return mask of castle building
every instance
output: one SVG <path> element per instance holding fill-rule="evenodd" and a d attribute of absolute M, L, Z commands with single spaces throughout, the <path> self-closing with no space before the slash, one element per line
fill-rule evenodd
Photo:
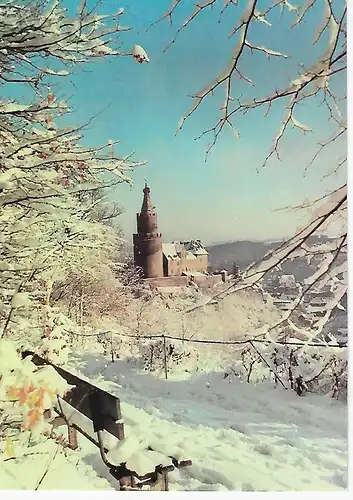
<path fill-rule="evenodd" d="M 186 241 L 167 243 L 162 243 L 164 276 L 199 275 L 207 273 L 208 265 L 208 253 L 202 245 L 200 240 L 192 240 L 190 241 Z"/>
<path fill-rule="evenodd" d="M 157 217 L 156 211 L 152 205 L 150 197 L 150 189 L 146 183 L 143 190 L 144 196 L 140 213 L 137 213 L 137 234 L 133 234 L 134 264 L 142 269 L 145 278 L 156 278 L 163 277 L 163 264 L 162 241 L 162 235 L 158 232 Z"/>
<path fill-rule="evenodd" d="M 134 263 L 143 270 L 144 278 L 154 278 L 183 276 L 206 276 L 208 267 L 208 252 L 202 245 L 201 240 L 196 240 L 167 243 L 162 243 L 162 235 L 158 232 L 157 219 L 157 215 L 155 209 L 152 205 L 150 197 L 150 189 L 146 183 L 143 192 L 144 194 L 141 212 L 137 214 L 137 233 L 133 235 L 134 257 Z"/>

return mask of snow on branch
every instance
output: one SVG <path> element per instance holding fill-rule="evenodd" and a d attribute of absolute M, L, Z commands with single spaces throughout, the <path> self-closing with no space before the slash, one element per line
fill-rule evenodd
<path fill-rule="evenodd" d="M 119 25 L 120 14 L 110 15 L 102 15 L 83 9 L 79 11 L 79 17 L 68 19 L 65 9 L 60 8 L 60 1 L 54 0 L 46 10 L 39 9 L 39 2 L 34 2 L 27 9 L 28 15 L 24 16 L 21 10 L 15 9 L 10 5 L 0 6 L 0 14 L 2 21 L 0 51 L 11 54 L 10 57 L 12 61 L 18 57 L 24 61 L 33 54 L 45 55 L 72 61 L 78 60 L 81 62 L 89 57 L 96 57 L 102 55 L 119 55 L 118 51 L 108 46 L 112 39 L 106 37 L 127 29 Z M 110 24 L 110 27 L 104 27 Z"/>
<path fill-rule="evenodd" d="M 327 223 L 332 223 L 347 207 L 347 186 L 343 185 L 329 196 L 323 197 L 321 201 L 313 211 L 311 220 L 292 237 L 268 252 L 265 256 L 249 266 L 243 273 L 226 288 L 208 298 L 202 305 L 196 305 L 185 312 L 189 313 L 201 307 L 213 303 L 215 299 L 221 300 L 230 295 L 248 288 L 262 289 L 262 280 L 268 273 L 279 268 L 287 261 L 302 258 L 308 258 L 310 263 L 315 257 L 318 261 L 316 271 L 304 281 L 302 285 L 298 284 L 297 296 L 288 309 L 282 315 L 278 321 L 259 329 L 256 337 L 265 337 L 271 340 L 275 340 L 281 332 L 282 327 L 289 325 L 293 331 L 300 332 L 305 335 L 309 342 L 320 335 L 335 309 L 340 306 L 340 302 L 347 291 L 347 262 L 346 258 L 347 246 L 347 230 L 328 243 L 312 243 L 311 238 L 323 229 Z M 306 294 L 313 288 L 320 289 L 329 286 L 332 293 L 332 299 L 326 306 L 326 314 L 307 329 L 297 326 L 292 316 L 300 307 Z M 272 331 L 276 336 L 271 337 Z"/>
<path fill-rule="evenodd" d="M 299 6 L 292 4 L 287 0 L 278 0 L 265 8 L 258 0 L 248 0 L 244 2 L 222 2 L 218 0 L 196 3 L 192 12 L 177 30 L 168 48 L 208 7 L 222 12 L 229 7 L 235 20 L 229 36 L 230 41 L 234 41 L 231 57 L 221 72 L 210 82 L 192 96 L 192 106 L 182 117 L 177 128 L 177 133 L 183 128 L 185 123 L 194 113 L 199 111 L 204 102 L 215 95 L 215 91 L 224 91 L 224 97 L 216 123 L 203 131 L 196 139 L 208 136 L 212 137 L 206 149 L 206 158 L 227 126 L 236 137 L 240 136 L 238 129 L 242 116 L 258 109 L 264 109 L 264 121 L 274 105 L 283 107 L 283 116 L 268 153 L 264 159 L 263 168 L 272 157 L 281 160 L 281 143 L 291 128 L 306 134 L 314 132 L 309 116 L 306 123 L 299 118 L 299 109 L 311 101 L 322 107 L 334 129 L 330 137 L 320 141 L 314 154 L 304 173 L 325 152 L 336 143 L 345 139 L 347 128 L 345 112 L 346 91 L 343 96 L 338 96 L 335 83 L 345 76 L 347 64 L 347 10 L 345 5 L 340 6 L 332 0 L 300 2 Z M 279 268 L 289 260 L 304 259 L 318 267 L 298 291 L 298 296 L 292 307 L 271 330 L 283 324 L 294 324 L 291 318 L 299 307 L 305 294 L 312 288 L 330 287 L 335 298 L 332 307 L 328 306 L 326 315 L 313 329 L 319 333 L 346 291 L 346 270 L 345 266 L 347 247 L 347 186 L 343 185 L 313 200 L 307 200 L 293 209 L 309 211 L 309 221 L 290 238 L 248 268 L 224 290 L 210 297 L 208 303 L 248 287 L 261 288 L 261 283 L 266 274 Z M 288 29 L 293 29 L 299 38 L 303 24 L 309 11 L 322 8 L 323 16 L 313 28 L 312 44 L 323 46 L 322 52 L 307 67 L 300 63 L 298 73 L 290 76 L 287 83 L 274 88 L 265 94 L 261 92 L 261 85 L 240 70 L 245 61 L 250 68 L 249 62 L 255 53 L 270 60 L 275 58 L 282 62 L 290 58 L 295 63 L 295 43 L 293 53 L 286 53 L 276 46 L 269 48 L 255 37 L 256 32 L 252 27 L 261 22 L 266 30 L 272 29 L 274 36 L 279 22 L 283 24 L 289 21 Z M 318 178 L 322 179 L 337 172 L 346 165 L 347 158 L 345 150 L 327 175 L 319 171 Z M 326 233 L 330 228 L 336 236 L 327 244 L 312 244 L 312 237 Z M 177 8 L 187 3 L 179 0 L 172 3 L 169 9 L 157 22 L 172 18 Z M 277 9 L 286 14 L 278 21 L 275 16 Z M 247 87 L 244 93 L 241 84 Z M 196 305 L 187 312 L 201 306 Z M 267 325 L 263 333 L 268 331 Z"/>
<path fill-rule="evenodd" d="M 145 164 L 134 160 L 132 154 L 121 154 L 119 141 L 110 140 L 98 147 L 83 146 L 81 142 L 86 128 L 94 118 L 82 126 L 59 128 L 58 119 L 70 111 L 66 102 L 55 95 L 51 85 L 53 79 L 67 77 L 73 68 L 82 63 L 109 56 L 128 55 L 142 62 L 148 62 L 148 56 L 142 47 L 134 46 L 133 50 L 123 54 L 119 48 L 119 37 L 127 29 L 120 25 L 123 8 L 112 14 L 99 14 L 100 1 L 92 8 L 85 0 L 81 2 L 76 16 L 69 17 L 61 2 L 56 0 L 49 2 L 36 0 L 19 5 L 7 0 L 0 7 L 0 69 L 2 84 L 27 86 L 31 92 L 26 99 L 0 99 L 0 336 L 15 339 L 26 338 L 30 347 L 41 345 L 47 326 L 47 311 L 51 304 L 51 291 L 56 283 L 66 281 L 70 275 L 92 277 L 100 274 L 102 268 L 112 270 L 121 241 L 119 231 L 108 224 L 109 220 L 121 212 L 104 207 L 103 200 L 92 195 L 121 183 L 131 183 L 131 174 L 134 168 Z"/>
<path fill-rule="evenodd" d="M 0 6 L 0 79 L 7 83 L 28 83 L 34 88 L 38 88 L 45 76 L 66 77 L 77 63 L 83 63 L 96 58 L 116 56 L 133 56 L 132 51 L 124 52 L 120 51 L 120 34 L 130 29 L 121 25 L 120 20 L 125 10 L 119 9 L 113 14 L 98 14 L 98 7 L 102 2 L 98 1 L 93 8 L 89 8 L 86 2 L 82 2 L 76 17 L 68 17 L 66 9 L 62 8 L 60 0 L 54 0 L 48 3 L 37 0 L 19 8 L 10 1 Z M 48 67 L 54 60 L 60 63 L 64 68 L 57 68 Z"/>
<path fill-rule="evenodd" d="M 212 96 L 215 90 L 220 87 L 224 88 L 225 96 L 219 119 L 216 125 L 203 131 L 197 139 L 205 135 L 212 134 L 213 138 L 207 149 L 207 154 L 212 149 L 225 126 L 230 127 L 238 138 L 239 134 L 234 128 L 233 121 L 237 113 L 245 113 L 258 107 L 264 107 L 267 114 L 275 101 L 281 100 L 285 101 L 285 114 L 280 128 L 274 140 L 274 144 L 264 163 L 275 153 L 279 158 L 278 146 L 287 129 L 288 124 L 298 128 L 305 133 L 311 131 L 311 126 L 299 122 L 294 113 L 298 104 L 309 98 L 314 98 L 321 93 L 327 94 L 330 90 L 329 83 L 332 78 L 346 69 L 344 62 L 346 58 L 346 49 L 344 39 L 344 32 L 346 21 L 346 8 L 339 17 L 334 12 L 332 0 L 326 0 L 324 8 L 324 22 L 317 30 L 313 43 L 316 44 L 318 40 L 325 32 L 329 35 L 325 53 L 309 68 L 303 68 L 299 76 L 293 79 L 288 86 L 275 90 L 272 94 L 265 96 L 255 96 L 249 100 L 242 100 L 241 96 L 232 95 L 233 83 L 240 79 L 251 85 L 255 85 L 250 78 L 243 74 L 240 68 L 242 58 L 247 57 L 247 53 L 256 51 L 270 57 L 288 58 L 289 55 L 265 46 L 254 44 L 250 41 L 248 34 L 254 22 L 261 22 L 265 24 L 271 29 L 276 29 L 267 18 L 276 7 L 288 10 L 290 15 L 295 16 L 292 26 L 297 28 L 303 21 L 306 13 L 316 4 L 316 0 L 308 2 L 301 8 L 293 5 L 286 0 L 280 0 L 261 12 L 258 7 L 258 0 L 249 0 L 245 2 L 225 2 L 224 7 L 233 6 L 238 13 L 237 22 L 229 36 L 238 36 L 233 49 L 231 59 L 222 72 L 201 90 L 192 96 L 194 103 L 181 119 L 177 128 L 177 132 L 183 128 L 185 122 L 200 106 L 205 99 Z M 186 19 L 167 48 L 175 41 L 177 36 L 197 18 L 205 8 L 214 7 L 221 2 L 215 0 L 196 3 L 193 13 Z M 183 0 L 179 0 L 172 3 L 168 10 L 157 22 L 167 19 L 171 20 L 173 13 Z M 240 87 L 237 82 L 236 88 Z"/>

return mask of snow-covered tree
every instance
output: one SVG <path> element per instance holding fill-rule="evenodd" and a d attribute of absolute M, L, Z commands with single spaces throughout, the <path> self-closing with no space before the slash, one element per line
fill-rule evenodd
<path fill-rule="evenodd" d="M 127 55 L 135 58 L 139 63 L 148 62 L 148 56 L 140 46 L 123 54 L 119 49 L 120 34 L 127 29 L 120 25 L 123 8 L 111 15 L 98 13 L 101 2 L 92 7 L 84 0 L 77 4 L 77 13 L 71 18 L 60 0 L 7 0 L 0 4 L 0 83 L 6 95 L 23 97 L 0 98 L 0 394 L 0 441 L 6 445 L 0 449 L 9 458 L 17 457 L 16 447 L 22 443 L 27 446 L 34 433 L 52 435 L 50 426 L 44 420 L 44 411 L 51 408 L 57 395 L 61 396 L 70 388 L 51 366 L 37 368 L 28 356 L 22 361 L 20 351 L 28 347 L 35 348 L 39 354 L 56 363 L 65 362 L 69 349 L 70 334 L 77 326 L 56 307 L 52 307 L 51 295 L 59 292 L 58 284 L 79 281 L 81 300 L 84 295 L 83 284 L 112 281 L 119 302 L 119 291 L 114 277 L 117 252 L 121 243 L 120 233 L 114 226 L 106 223 L 120 213 L 117 207 L 108 207 L 102 198 L 107 188 L 130 181 L 130 173 L 138 163 L 118 152 L 116 142 L 110 140 L 98 147 L 82 145 L 85 126 L 63 127 L 62 116 L 71 112 L 67 104 L 53 92 L 53 82 L 67 77 L 79 66 L 97 59 Z"/>
<path fill-rule="evenodd" d="M 213 11 L 215 21 L 229 27 L 229 20 L 234 18 L 234 24 L 229 33 L 230 44 L 234 40 L 231 56 L 220 73 L 210 82 L 192 96 L 192 105 L 179 122 L 178 130 L 182 129 L 189 118 L 211 99 L 219 99 L 223 92 L 223 97 L 218 116 L 214 125 L 201 132 L 198 138 L 211 136 L 206 154 L 215 146 L 220 135 L 228 127 L 237 138 L 244 115 L 255 114 L 264 109 L 264 127 L 267 115 L 282 108 L 283 116 L 271 147 L 264 161 L 264 167 L 272 157 L 281 160 L 281 147 L 292 128 L 305 134 L 313 132 L 308 115 L 308 124 L 300 122 L 301 108 L 310 103 L 321 107 L 328 123 L 328 137 L 320 137 L 317 144 L 313 138 L 315 150 L 305 169 L 316 167 L 318 181 L 329 176 L 334 180 L 338 171 L 346 168 L 346 79 L 347 56 L 347 9 L 345 0 L 312 0 L 305 2 L 301 0 L 293 4 L 286 0 L 271 2 L 259 0 L 248 0 L 241 2 L 234 0 L 204 0 L 190 5 L 190 15 L 183 21 L 165 50 L 169 50 L 186 29 L 190 29 L 205 11 Z M 244 272 L 241 278 L 231 285 L 229 293 L 244 287 L 258 285 L 266 273 L 278 268 L 289 259 L 306 259 L 317 267 L 314 274 L 308 278 L 300 290 L 294 309 L 300 304 L 304 294 L 312 288 L 330 287 L 335 297 L 327 306 L 327 314 L 314 325 L 311 335 L 316 337 L 347 290 L 346 270 L 347 232 L 347 185 L 338 180 L 331 183 L 335 186 L 314 199 L 305 200 L 294 208 L 302 210 L 306 221 L 294 235 Z M 312 60 L 306 66 L 301 63 L 298 45 L 293 41 L 290 53 L 285 52 L 281 46 L 276 46 L 277 34 L 282 33 L 284 28 L 296 34 L 298 41 L 312 29 L 312 42 L 307 51 Z M 260 56 L 269 59 L 268 71 L 272 73 L 274 85 L 270 91 L 257 80 L 251 80 L 242 68 L 247 66 L 249 72 Z M 157 22 L 173 19 L 188 3 L 183 0 L 172 1 L 168 9 Z M 331 154 L 334 159 L 328 171 L 322 171 L 320 160 L 325 154 Z M 335 236 L 324 243 L 316 237 L 329 232 Z M 267 29 L 271 40 L 271 47 L 264 38 Z M 305 22 L 314 10 L 317 18 L 310 18 L 310 25 Z M 293 72 L 287 83 L 283 79 L 289 72 Z M 292 66 L 282 66 L 288 59 Z M 287 321 L 292 311 L 282 319 Z"/>
<path fill-rule="evenodd" d="M 51 334 L 47 321 L 53 284 L 67 279 L 70 275 L 83 273 L 93 276 L 104 266 L 108 266 L 119 245 L 119 235 L 104 223 L 104 213 L 92 193 L 120 183 L 130 182 L 130 172 L 137 163 L 128 156 L 119 155 L 115 141 L 109 141 L 99 147 L 84 147 L 81 142 L 85 127 L 60 127 L 61 117 L 70 112 L 66 102 L 58 98 L 51 89 L 53 79 L 66 78 L 77 66 L 95 59 L 134 54 L 130 52 L 122 53 L 119 49 L 120 34 L 127 29 L 119 25 L 123 8 L 112 14 L 98 14 L 99 3 L 92 10 L 84 0 L 78 6 L 77 14 L 70 18 L 59 0 L 48 1 L 40 0 L 15 2 L 9 0 L 0 4 L 0 83 L 16 91 L 11 94 L 19 95 L 19 87 L 26 97 L 19 99 L 0 99 L 0 321 L 2 336 L 12 335 L 27 340 L 35 333 L 36 342 L 44 333 Z"/>

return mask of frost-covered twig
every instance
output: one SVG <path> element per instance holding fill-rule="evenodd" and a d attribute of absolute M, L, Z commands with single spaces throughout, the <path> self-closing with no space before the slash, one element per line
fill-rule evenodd
<path fill-rule="evenodd" d="M 178 29 L 171 43 L 186 29 L 191 29 L 192 24 L 208 7 L 224 9 L 231 6 L 236 23 L 229 36 L 236 38 L 232 56 L 222 72 L 192 97 L 193 103 L 179 123 L 178 131 L 183 127 L 187 119 L 194 114 L 207 99 L 212 97 L 217 89 L 224 89 L 224 100 L 220 108 L 220 115 L 216 124 L 203 131 L 197 139 L 211 134 L 212 139 L 207 148 L 206 156 L 214 146 L 225 127 L 230 127 L 238 138 L 239 134 L 235 126 L 235 119 L 240 124 L 240 117 L 260 108 L 268 115 L 273 105 L 284 107 L 283 117 L 269 152 L 264 161 L 263 166 L 274 156 L 281 160 L 280 145 L 292 126 L 305 134 L 312 131 L 312 126 L 299 121 L 296 114 L 300 106 L 311 101 L 323 106 L 334 129 L 330 138 L 319 141 L 318 147 L 305 171 L 320 157 L 321 153 L 340 141 L 345 140 L 347 128 L 344 109 L 346 93 L 340 98 L 336 91 L 336 82 L 344 82 L 347 51 L 346 37 L 347 11 L 346 6 L 329 0 L 320 3 L 315 0 L 297 7 L 286 0 L 279 0 L 264 9 L 257 0 L 248 0 L 244 2 L 225 2 L 222 7 L 220 1 L 204 1 L 195 5 L 192 12 Z M 258 284 L 266 273 L 278 268 L 290 258 L 307 258 L 313 261 L 313 255 L 323 257 L 323 263 L 331 256 L 334 267 L 345 254 L 346 246 L 345 230 L 347 201 L 346 195 L 347 185 L 332 189 L 329 193 L 311 202 L 302 203 L 297 209 L 311 209 L 313 217 L 303 228 L 281 246 L 265 256 L 264 260 L 256 263 L 244 271 L 241 284 L 238 280 L 230 285 L 229 292 Z M 253 53 L 272 58 L 284 59 L 295 54 L 296 45 L 292 44 L 294 54 L 284 54 L 279 47 L 269 48 L 260 41 L 252 42 L 251 28 L 260 22 L 275 33 L 278 22 L 285 23 L 284 17 L 279 22 L 274 15 L 276 9 L 288 11 L 289 26 L 295 29 L 299 36 L 309 10 L 323 8 L 323 21 L 313 26 L 313 46 L 320 40 L 325 49 L 307 67 L 301 66 L 298 75 L 292 77 L 288 83 L 274 88 L 266 94 L 261 94 L 261 87 L 241 72 L 242 61 L 248 62 Z M 335 231 L 338 235 L 336 248 L 317 248 L 309 243 L 311 237 L 323 233 L 330 227 L 334 228 L 339 222 L 343 231 Z M 326 271 L 316 275 L 315 285 L 320 285 L 325 281 L 335 287 L 338 282 L 331 265 Z M 327 174 L 318 170 L 318 180 L 334 174 L 346 165 L 346 153 L 344 150 L 339 160 L 335 161 Z M 168 10 L 157 22 L 171 18 L 180 5 L 187 7 L 185 0 L 172 1 Z M 240 79 L 255 86 L 244 91 L 250 98 L 243 98 Z M 227 295 L 226 291 L 214 295 L 208 302 Z M 203 303 L 188 309 L 188 313 L 207 304 Z M 235 87 L 239 96 L 231 94 Z M 319 203 L 320 213 L 315 213 Z"/>
<path fill-rule="evenodd" d="M 280 383 L 284 389 L 288 389 L 287 388 L 281 379 L 276 372 L 270 365 L 268 362 L 261 353 L 257 350 L 252 341 L 249 341 L 249 343 L 252 347 L 257 353 L 261 359 L 273 374 L 275 378 L 276 381 L 280 382 Z"/>
<path fill-rule="evenodd" d="M 37 481 L 35 485 L 34 490 L 37 491 L 40 487 L 49 471 L 50 467 L 52 463 L 55 459 L 58 452 L 59 452 L 60 446 L 61 445 L 56 445 L 50 454 L 44 470 L 43 472 Z"/>

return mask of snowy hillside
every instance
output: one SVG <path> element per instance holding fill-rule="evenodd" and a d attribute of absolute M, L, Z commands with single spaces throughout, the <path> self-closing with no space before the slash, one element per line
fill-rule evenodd
<path fill-rule="evenodd" d="M 193 466 L 170 473 L 170 490 L 202 491 L 209 490 L 274 491 L 341 490 L 347 488 L 347 406 L 327 396 L 308 395 L 301 397 L 265 382 L 256 386 L 242 382 L 223 372 L 193 373 L 187 380 L 175 377 L 165 380 L 139 370 L 133 362 L 118 360 L 112 363 L 100 354 L 94 355 L 88 349 L 70 359 L 71 370 L 87 376 L 97 384 L 118 396 L 121 400 L 126 436 L 125 446 L 111 452 L 110 459 L 127 461 L 127 465 L 142 473 L 163 462 L 170 454 L 180 459 L 192 458 Z M 0 478 L 2 487 L 10 489 L 18 488 L 18 478 L 31 477 L 31 481 L 21 481 L 21 489 L 35 489 L 49 460 L 50 466 L 38 489 L 112 489 L 119 488 L 100 458 L 98 449 L 80 435 L 80 447 L 78 451 L 62 450 L 50 440 L 32 451 L 40 454 L 33 463 L 32 458 L 2 463 Z"/>
<path fill-rule="evenodd" d="M 309 395 L 300 399 L 295 393 L 273 388 L 270 384 L 255 386 L 227 377 L 222 373 L 195 375 L 188 380 L 165 381 L 148 374 L 139 372 L 126 362 L 117 361 L 108 365 L 104 359 L 90 355 L 76 358 L 76 366 L 84 373 L 102 384 L 121 399 L 127 438 L 134 436 L 137 440 L 131 450 L 133 463 L 146 460 L 145 449 L 149 446 L 163 455 L 175 454 L 193 460 L 193 466 L 170 474 L 171 490 L 240 490 L 247 491 L 328 490 L 341 489 L 347 486 L 347 407 L 327 397 Z"/>
<path fill-rule="evenodd" d="M 140 487 L 153 483 L 168 490 L 165 464 L 186 466 L 171 474 L 170 490 L 210 490 L 341 490 L 347 487 L 347 439 L 348 349 L 341 344 L 347 334 L 336 321 L 347 314 L 347 185 L 339 170 L 346 167 L 345 121 L 344 92 L 336 93 L 346 68 L 346 8 L 339 1 L 311 2 L 299 7 L 282 0 L 267 8 L 257 0 L 245 2 L 205 0 L 186 13 L 188 1 L 174 0 L 164 15 L 154 1 L 148 9 L 119 7 L 116 2 L 65 0 L 0 0 L 0 230 L 0 488 L 36 490 L 117 490 L 117 483 L 106 471 L 110 466 L 124 491 L 134 489 L 136 475 Z M 193 95 L 190 111 L 179 109 L 187 88 L 171 100 L 180 119 L 178 129 L 225 85 L 225 102 L 198 138 L 211 134 L 207 155 L 228 126 L 244 128 L 237 118 L 278 102 L 275 115 L 284 116 L 270 151 L 250 147 L 239 173 L 277 158 L 292 169 L 293 157 L 285 137 L 290 127 L 315 141 L 298 147 L 296 178 L 283 174 L 261 181 L 261 204 L 254 203 L 255 184 L 248 183 L 249 211 L 237 194 L 243 186 L 217 176 L 212 180 L 190 149 L 194 170 L 200 168 L 196 183 L 208 182 L 219 199 L 195 196 L 189 173 L 180 171 L 182 147 L 176 146 L 167 129 L 177 115 L 168 113 L 170 99 L 149 85 L 152 77 L 172 75 L 172 86 L 188 68 L 195 67 L 194 48 L 203 46 L 200 55 L 210 52 L 201 40 L 171 58 L 168 51 L 181 31 L 191 29 L 197 16 L 217 11 L 218 25 L 229 17 L 235 24 L 224 28 L 239 39 L 225 70 Z M 174 270 L 166 269 L 156 213 L 164 207 L 166 231 L 195 238 L 221 234 L 232 218 L 238 238 L 250 212 L 249 237 L 287 236 L 280 244 L 245 241 L 212 247 L 209 256 L 187 264 L 185 275 L 214 266 L 231 272 L 205 281 L 196 274 L 187 287 L 157 288 L 174 280 L 141 279 L 182 273 L 179 256 L 172 254 Z M 134 238 L 134 259 L 128 258 L 124 241 L 133 235 L 135 223 L 123 235 L 121 215 L 135 213 L 137 201 L 119 190 L 142 181 L 136 169 L 152 163 L 156 146 L 166 156 L 153 167 L 162 181 L 157 209 L 147 197 L 147 184 Z M 263 88 L 257 80 L 243 93 L 243 61 L 254 52 L 260 57 L 288 59 L 285 75 L 300 71 L 295 80 L 285 82 L 279 65 Z M 313 116 L 297 116 L 296 109 L 304 98 L 324 102 L 330 129 L 310 129 Z M 272 28 L 273 48 L 254 44 L 252 27 L 261 22 Z M 280 190 L 292 210 L 287 223 L 282 209 L 278 226 L 271 210 Z M 188 16 L 167 42 L 162 24 L 173 17 Z M 120 397 L 126 437 L 117 399 L 67 371 L 83 375 Z M 198 75 L 207 75 L 213 57 L 197 57 Z M 78 448 L 76 430 L 96 442 L 85 426 L 97 432 L 100 451 L 82 437 Z M 210 17 L 206 27 L 213 52 L 218 29 Z M 150 35 L 151 59 L 135 36 Z M 198 209 L 180 206 L 180 194 L 186 194 Z M 308 39 L 328 46 L 323 51 L 309 50 Z M 312 60 L 307 69 L 301 64 L 304 45 Z M 258 141 L 265 148 L 268 125 L 253 122 L 266 132 Z M 298 40 L 287 41 L 286 22 Z M 116 116 L 125 126 L 121 137 L 116 125 Z M 165 126 L 153 134 L 153 119 Z M 106 106 L 116 92 L 127 107 L 115 100 Z M 277 9 L 288 11 L 278 23 Z M 324 5 L 324 24 L 318 7 Z M 319 23 L 307 22 L 307 13 Z M 216 163 L 228 161 L 222 153 Z M 175 206 L 169 187 L 174 186 Z"/>
<path fill-rule="evenodd" d="M 97 337 L 94 328 L 85 328 L 94 335 L 83 338 L 82 333 L 77 336 L 70 323 L 55 328 L 72 330 L 72 346 L 67 369 L 86 377 L 120 398 L 125 426 L 126 441 L 107 455 L 113 463 L 127 462 L 127 466 L 141 474 L 152 471 L 156 465 L 170 462 L 169 456 L 193 460 L 193 466 L 170 473 L 170 489 L 186 491 L 270 491 L 341 490 L 347 488 L 347 406 L 328 395 L 307 394 L 302 397 L 271 382 L 267 368 L 258 363 L 252 372 L 253 357 L 241 346 L 175 342 L 177 357 L 168 357 L 168 380 L 163 379 L 163 365 L 156 349 L 151 356 L 155 340 L 136 339 L 136 335 L 157 334 L 185 335 L 188 339 L 235 339 L 251 337 L 256 329 L 278 317 L 277 311 L 269 304 L 264 304 L 259 295 L 250 291 L 230 296 L 218 306 L 197 309 L 183 321 L 180 312 L 204 296 L 180 290 L 152 296 L 148 301 L 132 301 L 128 316 L 118 324 L 105 322 L 105 328 L 121 332 Z M 15 450 L 16 459 L 6 458 L 1 464 L 0 481 L 2 488 L 15 489 L 54 489 L 98 490 L 117 489 L 118 485 L 102 462 L 97 448 L 80 435 L 80 450 L 73 451 L 60 447 L 55 441 L 43 441 L 23 454 L 21 450 Z M 242 367 L 236 378 L 233 371 L 237 364 Z M 110 361 L 113 351 L 115 362 Z M 316 362 L 321 371 L 321 361 Z M 313 364 L 314 373 L 319 369 Z"/>
<path fill-rule="evenodd" d="M 245 290 L 222 299 L 216 304 L 203 307 L 213 296 L 230 285 L 221 285 L 208 291 L 198 292 L 189 287 L 181 288 L 162 288 L 153 292 L 149 291 L 149 295 L 142 300 L 140 298 L 131 300 L 126 308 L 125 315 L 117 317 L 111 316 L 100 317 L 93 323 L 98 330 L 126 331 L 130 334 L 137 335 L 154 335 L 164 333 L 175 336 L 209 339 L 219 339 L 228 340 L 253 336 L 256 329 L 268 324 L 273 324 L 279 320 L 281 311 L 271 304 L 265 303 L 260 294 L 252 290 Z M 190 309 L 191 313 L 183 314 Z"/>

